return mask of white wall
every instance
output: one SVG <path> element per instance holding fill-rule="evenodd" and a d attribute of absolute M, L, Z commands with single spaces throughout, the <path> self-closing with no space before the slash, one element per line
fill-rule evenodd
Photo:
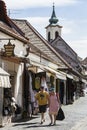
<path fill-rule="evenodd" d="M 2 40 L 5 39 L 14 39 L 9 41 L 12 42 L 10 43 L 15 45 L 14 54 L 18 56 L 22 56 L 23 57 L 26 53 L 26 51 L 27 45 L 26 45 L 22 42 L 18 40 L 15 39 L 15 41 L 14 38 L 7 35 L 1 32 L 0 33 L 0 39 L 3 39 L 1 40 L 0 41 L 0 50 L 3 49 L 4 49 L 4 43 L 5 45 L 8 44 L 9 40 Z"/>
<path fill-rule="evenodd" d="M 19 64 L 11 62 L 4 60 L 2 60 L 2 61 L 4 65 L 4 70 L 5 70 L 9 73 L 11 74 L 9 75 L 14 75 L 15 74 L 16 79 L 15 77 L 14 88 L 15 88 L 14 91 L 14 96 L 17 102 L 21 107 L 22 105 L 22 97 L 23 93 L 22 95 L 23 91 L 22 88 L 23 90 L 23 76 L 24 64 L 22 63 Z"/>
<path fill-rule="evenodd" d="M 23 93 L 22 95 L 23 91 L 23 74 L 24 66 L 22 62 L 20 65 L 16 64 L 15 66 L 15 70 L 17 74 L 16 76 L 15 89 L 15 98 L 18 104 L 22 106 L 22 97 Z"/>
<path fill-rule="evenodd" d="M 16 64 L 18 63 L 8 61 L 6 60 L 1 59 L 0 62 L 2 66 L 1 67 L 9 73 L 11 74 L 14 73 L 16 74 L 16 77 L 14 85 L 15 90 L 14 91 L 14 95 L 16 100 L 18 104 L 22 106 L 22 97 L 23 93 L 22 95 L 23 90 L 22 92 L 23 84 L 23 78 L 22 80 L 23 74 L 24 64 L 22 63 Z M 18 57 L 25 57 L 23 56 L 27 53 L 26 52 L 27 45 L 26 45 L 22 42 L 18 40 L 11 40 L 11 42 L 10 40 L 11 44 L 15 44 L 14 54 Z M 8 36 L 10 35 L 4 34 L 4 33 L 0 31 L 0 40 L 1 38 L 0 43 L 0 50 L 3 49 L 4 49 L 4 44 L 8 44 L 9 40 L 2 40 L 5 39 L 13 39 L 15 38 Z"/>
<path fill-rule="evenodd" d="M 54 40 L 55 38 L 55 32 L 57 31 L 61 37 L 61 28 L 60 28 L 57 26 L 49 26 L 46 30 L 46 38 L 48 41 L 48 32 L 50 32 L 50 38 Z"/>

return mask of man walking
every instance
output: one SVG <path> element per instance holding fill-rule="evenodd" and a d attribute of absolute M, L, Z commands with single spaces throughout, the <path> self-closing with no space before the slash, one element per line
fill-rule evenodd
<path fill-rule="evenodd" d="M 45 91 L 44 86 L 41 86 L 40 91 L 36 94 L 35 98 L 36 98 L 37 101 L 38 99 L 39 111 L 41 114 L 41 123 L 42 125 L 44 121 L 45 122 L 44 114 L 45 114 L 47 108 L 48 100 L 49 95 L 47 91 Z"/>

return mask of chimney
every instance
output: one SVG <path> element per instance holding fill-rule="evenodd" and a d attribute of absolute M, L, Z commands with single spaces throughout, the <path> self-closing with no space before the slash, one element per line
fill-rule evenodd
<path fill-rule="evenodd" d="M 2 0 L 0 0 L 0 21 L 2 21 L 10 26 L 9 19 L 7 15 L 7 12 L 5 2 Z"/>

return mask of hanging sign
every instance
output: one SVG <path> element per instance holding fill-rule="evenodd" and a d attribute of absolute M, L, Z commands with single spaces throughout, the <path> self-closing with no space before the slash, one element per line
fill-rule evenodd
<path fill-rule="evenodd" d="M 11 44 L 10 39 L 8 43 L 9 44 L 4 45 L 5 50 L 5 54 L 4 52 L 5 56 L 11 57 L 9 56 L 14 56 L 14 51 L 15 45 L 13 44 Z"/>

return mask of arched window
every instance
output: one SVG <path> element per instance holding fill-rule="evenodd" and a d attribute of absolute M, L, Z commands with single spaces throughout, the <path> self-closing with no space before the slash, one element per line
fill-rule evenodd
<path fill-rule="evenodd" d="M 48 40 L 50 43 L 50 32 L 48 32 Z"/>
<path fill-rule="evenodd" d="M 57 38 L 59 34 L 57 30 L 55 33 L 55 40 Z"/>

